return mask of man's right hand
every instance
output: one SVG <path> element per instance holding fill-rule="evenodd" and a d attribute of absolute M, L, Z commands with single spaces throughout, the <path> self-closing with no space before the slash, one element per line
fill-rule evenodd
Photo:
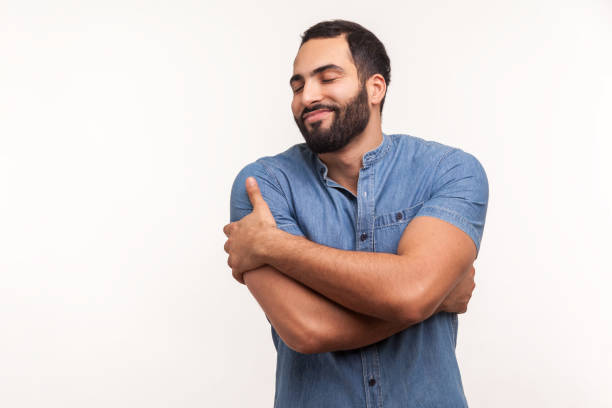
<path fill-rule="evenodd" d="M 464 277 L 450 293 L 438 308 L 436 312 L 442 311 L 452 313 L 465 313 L 470 299 L 475 286 L 474 278 L 475 274 L 474 266 L 472 265 Z"/>

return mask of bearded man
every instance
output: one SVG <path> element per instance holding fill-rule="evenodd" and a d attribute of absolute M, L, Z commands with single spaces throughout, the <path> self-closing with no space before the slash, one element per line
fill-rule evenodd
<path fill-rule="evenodd" d="M 474 261 L 479 253 L 488 202 L 488 183 L 485 171 L 476 158 L 460 149 L 406 135 L 386 135 L 381 128 L 381 114 L 390 77 L 390 63 L 383 44 L 369 31 L 355 23 L 339 20 L 318 23 L 306 31 L 294 62 L 290 85 L 293 91 L 292 112 L 305 141 L 275 156 L 264 157 L 246 166 L 236 177 L 231 194 L 230 224 L 224 226 L 229 265 L 236 280 L 246 285 L 268 317 L 277 354 L 275 408 L 318 407 L 467 407 L 455 353 L 458 320 L 456 314 L 465 312 L 474 287 Z"/>

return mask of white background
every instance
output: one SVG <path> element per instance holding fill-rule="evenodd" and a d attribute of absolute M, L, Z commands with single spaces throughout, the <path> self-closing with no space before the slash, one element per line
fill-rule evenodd
<path fill-rule="evenodd" d="M 0 2 L 0 407 L 272 407 L 276 358 L 267 320 L 246 288 L 234 282 L 226 265 L 222 227 L 228 221 L 230 186 L 239 169 L 256 158 L 280 152 L 302 140 L 291 116 L 289 78 L 302 31 L 323 19 L 342 18 L 357 21 L 374 32 L 386 46 L 392 62 L 392 79 L 384 110 L 383 131 L 401 132 L 462 148 L 480 158 L 490 179 L 490 203 L 477 271 L 477 287 L 468 313 L 461 316 L 457 351 L 468 401 L 472 407 L 612 407 L 611 237 L 612 219 L 612 1 L 519 1 L 283 2 L 253 3 L 186 1 Z"/>

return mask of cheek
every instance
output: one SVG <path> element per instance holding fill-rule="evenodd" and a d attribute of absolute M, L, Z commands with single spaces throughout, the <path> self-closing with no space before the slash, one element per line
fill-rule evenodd
<path fill-rule="evenodd" d="M 298 117 L 300 113 L 300 109 L 299 104 L 294 98 L 292 101 L 291 105 L 291 109 L 294 116 L 297 117 Z"/>

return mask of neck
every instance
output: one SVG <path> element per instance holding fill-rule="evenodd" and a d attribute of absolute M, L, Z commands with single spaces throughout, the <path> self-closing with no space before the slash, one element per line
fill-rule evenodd
<path fill-rule="evenodd" d="M 382 131 L 379 119 L 372 115 L 370 120 L 366 129 L 343 148 L 333 152 L 319 154 L 318 156 L 326 165 L 328 169 L 328 176 L 339 184 L 348 189 L 356 195 L 359 173 L 362 166 L 363 155 L 379 146 L 382 142 Z"/>

